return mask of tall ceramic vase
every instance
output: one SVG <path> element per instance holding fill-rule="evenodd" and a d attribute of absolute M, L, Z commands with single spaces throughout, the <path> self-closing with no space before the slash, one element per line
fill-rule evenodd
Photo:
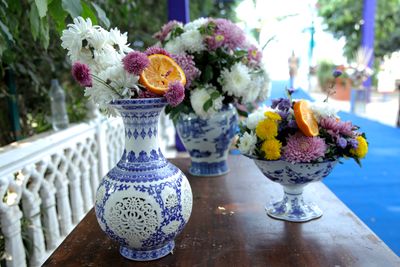
<path fill-rule="evenodd" d="M 102 230 L 111 238 L 120 243 L 120 253 L 125 257 L 132 260 L 145 261 L 158 259 L 168 254 L 173 250 L 175 237 L 182 231 L 190 216 L 192 208 L 192 195 L 191 188 L 185 175 L 175 166 L 165 159 L 159 148 L 157 135 L 158 131 L 158 121 L 160 113 L 167 101 L 163 98 L 115 100 L 111 105 L 118 110 L 124 122 L 125 130 L 125 147 L 122 157 L 115 167 L 111 169 L 101 181 L 97 191 L 95 209 L 98 222 Z"/>
<path fill-rule="evenodd" d="M 304 201 L 303 196 L 303 190 L 309 183 L 319 181 L 330 174 L 337 162 L 338 161 L 328 161 L 314 164 L 310 163 L 295 163 L 295 164 L 281 160 L 271 161 L 254 159 L 255 163 L 264 175 L 271 180 L 282 185 L 284 193 L 282 200 L 276 202 L 271 205 L 266 207 L 267 214 L 274 218 L 294 222 L 303 222 L 318 218 L 322 216 L 322 210 L 315 204 Z"/>
<path fill-rule="evenodd" d="M 237 130 L 237 113 L 235 108 L 231 105 L 227 105 L 218 112 L 209 118 L 204 119 L 193 113 L 189 114 L 181 114 L 176 124 L 177 131 L 185 147 L 189 153 L 191 158 L 191 163 L 189 171 L 192 175 L 199 176 L 216 176 L 226 174 L 229 170 L 227 160 L 228 151 Z"/>

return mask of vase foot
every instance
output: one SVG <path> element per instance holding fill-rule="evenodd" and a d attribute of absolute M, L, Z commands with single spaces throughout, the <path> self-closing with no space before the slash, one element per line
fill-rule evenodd
<path fill-rule="evenodd" d="M 304 222 L 312 220 L 321 217 L 323 213 L 319 207 L 314 204 L 310 203 L 306 203 L 301 199 L 295 198 L 289 199 L 285 197 L 282 201 L 274 203 L 271 205 L 265 207 L 268 215 L 274 218 L 287 221 L 294 222 Z"/>
<path fill-rule="evenodd" d="M 189 173 L 194 176 L 220 176 L 225 174 L 229 172 L 229 170 L 226 159 L 224 161 L 208 163 L 209 162 L 196 162 L 192 161 L 189 169 Z"/>
<path fill-rule="evenodd" d="M 131 249 L 132 248 L 121 246 L 120 249 L 120 254 L 124 257 L 130 260 L 137 261 L 149 261 L 156 260 L 168 255 L 170 253 L 171 253 L 175 246 L 175 242 L 174 241 L 170 241 L 164 246 L 163 247 L 152 250 L 147 250 L 147 251 Z"/>

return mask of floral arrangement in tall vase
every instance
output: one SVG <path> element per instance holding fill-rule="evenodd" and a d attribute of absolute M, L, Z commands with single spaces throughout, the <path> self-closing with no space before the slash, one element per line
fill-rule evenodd
<path fill-rule="evenodd" d="M 159 41 L 158 46 L 162 47 L 165 54 L 177 54 L 173 58 L 181 65 L 188 81 L 185 86 L 185 98 L 179 105 L 165 109 L 174 121 L 179 135 L 190 154 L 191 160 L 190 173 L 199 176 L 213 176 L 225 174 L 228 170 L 226 159 L 229 147 L 237 129 L 237 114 L 235 105 L 251 103 L 265 99 L 268 92 L 268 77 L 262 63 L 262 53 L 256 46 L 251 44 L 241 29 L 229 20 L 210 18 L 201 18 L 184 25 L 176 21 L 169 21 L 155 36 Z"/>
<path fill-rule="evenodd" d="M 95 205 L 96 216 L 101 229 L 111 238 L 119 242 L 121 255 L 131 260 L 142 261 L 158 259 L 172 252 L 175 238 L 182 230 L 190 217 L 192 206 L 192 193 L 187 178 L 178 168 L 166 160 L 158 146 L 158 121 L 161 110 L 167 105 L 176 106 L 184 99 L 186 78 L 181 66 L 169 55 L 159 54 L 151 49 L 141 52 L 132 50 L 127 43 L 127 33 L 121 33 L 117 27 L 108 31 L 93 24 L 90 20 L 79 17 L 62 33 L 62 47 L 66 49 L 72 64 L 72 74 L 76 81 L 85 87 L 85 94 L 104 111 L 108 114 L 122 116 L 125 129 L 125 147 L 121 159 L 101 180 L 97 189 Z"/>

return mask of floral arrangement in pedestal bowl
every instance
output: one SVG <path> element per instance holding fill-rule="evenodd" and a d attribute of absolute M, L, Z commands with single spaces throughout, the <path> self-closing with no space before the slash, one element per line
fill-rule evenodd
<path fill-rule="evenodd" d="M 282 185 L 284 189 L 284 196 L 282 200 L 267 207 L 267 214 L 272 217 L 288 221 L 301 222 L 321 217 L 322 212 L 315 204 L 307 203 L 303 200 L 302 194 L 304 186 L 311 182 L 319 181 L 328 175 L 341 158 L 353 158 L 359 165 L 361 160 L 367 154 L 368 144 L 364 133 L 360 132 L 359 127 L 348 121 L 341 121 L 335 111 L 327 102 L 315 102 L 311 103 L 305 100 L 291 100 L 292 90 L 288 90 L 288 97 L 273 100 L 271 107 L 261 108 L 250 114 L 241 126 L 241 131 L 238 142 L 238 146 L 242 154 L 252 159 L 265 176 L 271 180 Z"/>
<path fill-rule="evenodd" d="M 255 46 L 250 44 L 246 38 L 244 32 L 236 25 L 227 19 L 201 18 L 184 25 L 176 21 L 169 21 L 155 36 L 159 41 L 159 45 L 165 49 L 166 53 L 174 53 L 176 61 L 182 64 L 187 78 L 185 89 L 185 98 L 181 104 L 166 109 L 176 124 L 178 133 L 191 156 L 192 162 L 189 170 L 191 174 L 201 176 L 212 176 L 224 174 L 229 170 L 225 160 L 237 127 L 237 114 L 234 105 L 250 103 L 266 98 L 268 90 L 268 77 L 262 63 L 262 52 Z"/>
<path fill-rule="evenodd" d="M 72 75 L 85 89 L 85 94 L 108 114 L 119 114 L 123 119 L 125 130 L 125 148 L 121 159 L 101 180 L 96 193 L 95 211 L 99 225 L 108 236 L 120 243 L 120 253 L 126 258 L 139 261 L 146 261 L 160 258 L 168 254 L 173 250 L 175 237 L 182 231 L 190 216 L 192 208 L 192 192 L 186 176 L 175 166 L 166 160 L 158 146 L 158 122 L 160 113 L 166 105 L 176 106 L 184 99 L 186 78 L 181 66 L 170 56 L 158 53 L 157 49 L 148 48 L 144 53 L 132 50 L 127 43 L 127 33 L 121 34 L 117 27 L 108 31 L 98 26 L 94 26 L 89 19 L 78 17 L 62 34 L 62 46 L 66 49 L 73 64 Z"/>

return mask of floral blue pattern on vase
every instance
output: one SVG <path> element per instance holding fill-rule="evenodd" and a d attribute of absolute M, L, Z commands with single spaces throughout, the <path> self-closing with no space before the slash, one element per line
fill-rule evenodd
<path fill-rule="evenodd" d="M 229 170 L 227 163 L 227 157 L 230 146 L 237 130 L 237 113 L 235 108 L 231 105 L 227 105 L 218 112 L 209 118 L 204 119 L 193 113 L 189 114 L 181 114 L 176 124 L 177 131 L 185 147 L 189 153 L 191 158 L 191 164 L 189 171 L 192 175 L 199 176 L 216 176 L 226 174 Z"/>
<path fill-rule="evenodd" d="M 266 207 L 267 214 L 271 217 L 293 222 L 304 222 L 321 217 L 323 213 L 317 205 L 310 203 L 306 203 L 303 198 L 303 189 L 308 183 L 319 181 L 330 174 L 337 162 L 338 161 L 328 161 L 314 164 L 310 163 L 292 163 L 281 160 L 272 161 L 253 159 L 255 163 L 264 175 L 271 180 L 282 185 L 284 190 L 284 195 L 282 200 Z"/>
<path fill-rule="evenodd" d="M 166 160 L 159 148 L 158 141 L 158 121 L 161 110 L 167 103 L 164 98 L 150 98 L 144 99 L 114 100 L 111 104 L 120 114 L 124 122 L 125 130 L 125 147 L 122 157 L 115 167 L 111 169 L 101 181 L 97 190 L 95 208 L 96 216 L 101 229 L 111 238 L 120 243 L 120 254 L 126 258 L 137 261 L 146 261 L 158 259 L 171 253 L 174 247 L 174 239 L 182 231 L 190 216 L 192 208 L 192 194 L 190 185 L 185 175 L 175 166 Z"/>

